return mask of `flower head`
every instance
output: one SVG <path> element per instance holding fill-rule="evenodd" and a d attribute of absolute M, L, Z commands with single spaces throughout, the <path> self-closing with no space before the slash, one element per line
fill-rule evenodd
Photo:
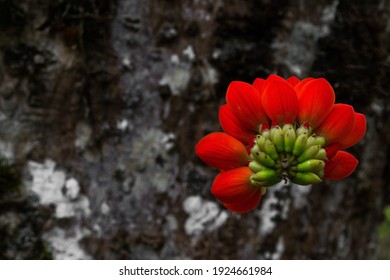
<path fill-rule="evenodd" d="M 266 79 L 257 78 L 252 85 L 244 82 L 233 82 L 229 85 L 226 96 L 226 104 L 221 106 L 219 112 L 220 123 L 224 131 L 211 133 L 200 140 L 196 146 L 196 153 L 207 164 L 222 171 L 215 179 L 211 191 L 229 210 L 239 213 L 244 213 L 256 208 L 267 188 L 283 180 L 302 185 L 309 185 L 319 183 L 324 179 L 343 179 L 352 174 L 359 161 L 352 155 L 344 150 L 354 145 L 363 138 L 366 131 L 366 119 L 364 115 L 355 112 L 352 106 L 345 104 L 335 104 L 335 94 L 331 85 L 323 78 L 308 78 L 300 80 L 293 76 L 286 80 L 276 75 L 271 75 Z"/>

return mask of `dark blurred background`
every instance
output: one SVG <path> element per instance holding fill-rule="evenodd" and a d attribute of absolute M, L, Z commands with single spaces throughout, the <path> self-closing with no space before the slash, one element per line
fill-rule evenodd
<path fill-rule="evenodd" d="M 389 151 L 390 135 L 390 0 L 349 1 L 345 0 L 257 0 L 113 0 L 0 0 L 0 259 L 377 259 L 390 258 L 390 185 Z M 342 181 L 328 181 L 312 187 L 278 186 L 269 190 L 256 211 L 243 215 L 236 215 L 225 210 L 210 193 L 211 184 L 217 172 L 200 161 L 194 153 L 194 146 L 201 137 L 212 131 L 219 131 L 218 108 L 223 103 L 227 86 L 233 79 L 251 82 L 257 77 L 265 78 L 273 72 L 282 76 L 325 77 L 334 87 L 338 102 L 348 103 L 367 117 L 368 129 L 365 138 L 350 150 L 361 161 L 354 175 Z"/>

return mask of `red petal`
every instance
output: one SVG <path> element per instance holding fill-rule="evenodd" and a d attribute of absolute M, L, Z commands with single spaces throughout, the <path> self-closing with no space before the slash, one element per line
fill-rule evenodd
<path fill-rule="evenodd" d="M 355 126 L 355 113 L 353 107 L 349 105 L 345 104 L 335 104 L 329 114 L 316 130 L 316 133 L 325 137 L 327 146 L 334 143 L 342 141 L 342 139 L 348 136 L 351 132 Z"/>
<path fill-rule="evenodd" d="M 318 127 L 321 123 L 327 116 L 332 109 L 335 101 L 335 95 L 332 87 L 325 79 L 321 78 L 319 79 L 315 79 L 308 82 L 306 84 L 302 89 L 300 93 L 299 101 L 298 120 L 301 124 L 307 122 L 311 124 L 313 128 Z"/>
<path fill-rule="evenodd" d="M 273 81 L 276 81 L 285 82 L 287 81 L 283 78 L 275 74 L 272 74 L 268 76 L 266 80 L 267 83 L 269 83 Z"/>
<path fill-rule="evenodd" d="M 225 133 L 219 132 L 215 132 L 206 136 L 200 140 L 196 146 L 195 150 L 197 155 L 207 164 L 213 167 L 223 170 L 227 170 L 236 168 L 242 166 L 246 165 L 248 159 L 248 155 L 245 146 L 241 142 L 229 135 Z"/>
<path fill-rule="evenodd" d="M 292 76 L 288 78 L 287 81 L 292 87 L 295 87 L 300 81 L 297 77 L 293 76 Z"/>
<path fill-rule="evenodd" d="M 296 85 L 295 85 L 294 89 L 296 92 L 298 99 L 298 101 L 300 97 L 300 93 L 303 87 L 309 82 L 315 79 L 313 78 L 305 78 Z"/>
<path fill-rule="evenodd" d="M 298 102 L 296 94 L 294 90 L 286 81 L 279 77 L 279 78 L 272 76 L 267 79 L 265 88 L 262 99 L 264 109 L 270 119 L 280 124 L 284 123 L 288 120 L 294 122 L 296 118 L 298 111 Z"/>
<path fill-rule="evenodd" d="M 329 160 L 333 158 L 335 155 L 340 149 L 340 144 L 338 143 L 334 143 L 336 144 L 333 144 L 329 146 L 325 147 L 326 152 L 326 156 Z"/>
<path fill-rule="evenodd" d="M 242 202 L 247 200 L 252 197 L 253 194 L 257 192 L 259 188 L 251 185 L 250 180 L 250 176 L 254 174 L 248 167 L 240 167 L 238 168 L 221 172 L 215 179 L 213 183 L 211 193 L 224 204 L 233 204 Z"/>
<path fill-rule="evenodd" d="M 248 130 L 243 127 L 240 122 L 236 117 L 231 111 L 228 105 L 223 105 L 220 107 L 219 114 L 219 120 L 222 127 L 224 131 L 235 138 L 239 140 L 246 145 L 248 145 L 254 138 L 255 133 Z"/>
<path fill-rule="evenodd" d="M 226 203 L 224 205 L 226 208 L 234 212 L 241 214 L 248 212 L 256 208 L 258 205 L 262 196 L 262 191 L 261 193 L 260 189 L 252 195 L 248 200 L 242 202 L 230 204 Z"/>
<path fill-rule="evenodd" d="M 355 169 L 356 169 L 358 162 L 358 160 L 352 155 L 344 151 L 338 151 L 336 155 L 329 161 L 327 162 L 325 167 L 324 169 L 325 175 L 324 177 L 328 179 L 342 179 L 347 177 L 352 174 Z"/>
<path fill-rule="evenodd" d="M 239 119 L 241 124 L 252 131 L 257 132 L 260 124 L 267 121 L 267 117 L 262 106 L 261 98 L 261 94 L 251 85 L 243 82 L 235 81 L 230 84 L 227 91 L 226 98 L 227 103 L 234 115 Z"/>
<path fill-rule="evenodd" d="M 260 78 L 256 78 L 254 82 L 253 81 L 253 86 L 261 95 L 264 89 L 265 81 L 265 80 Z"/>
<path fill-rule="evenodd" d="M 344 138 L 340 141 L 341 147 L 342 150 L 346 149 L 354 145 L 360 141 L 362 139 L 366 132 L 366 118 L 363 114 L 357 113 L 355 115 L 355 120 L 356 120 L 354 129 L 351 132 L 348 136 Z"/>

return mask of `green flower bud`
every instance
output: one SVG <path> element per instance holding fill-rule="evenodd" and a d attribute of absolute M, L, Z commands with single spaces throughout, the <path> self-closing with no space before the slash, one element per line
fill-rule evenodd
<path fill-rule="evenodd" d="M 260 151 L 253 153 L 253 155 L 255 158 L 259 163 L 268 167 L 273 167 L 275 165 L 275 161 L 269 156 L 265 153 Z"/>
<path fill-rule="evenodd" d="M 291 153 L 293 150 L 296 139 L 296 135 L 295 130 L 294 130 L 292 125 L 289 125 L 285 124 L 283 128 L 285 130 L 284 133 L 284 149 L 286 153 Z"/>
<path fill-rule="evenodd" d="M 297 136 L 303 135 L 301 134 L 305 134 L 307 137 L 309 134 L 309 130 L 306 126 L 302 125 L 296 130 Z"/>
<path fill-rule="evenodd" d="M 322 160 L 327 159 L 326 154 L 326 150 L 322 148 L 317 152 L 317 154 L 313 156 L 313 159 L 317 159 Z"/>
<path fill-rule="evenodd" d="M 320 183 L 322 182 L 322 180 L 319 176 L 314 173 L 310 172 L 297 172 L 292 180 L 292 182 L 300 185 L 308 185 Z"/>
<path fill-rule="evenodd" d="M 322 147 L 324 146 L 326 141 L 324 137 L 320 136 L 316 136 L 315 145 L 320 145 Z"/>
<path fill-rule="evenodd" d="M 261 135 L 267 139 L 270 139 L 270 130 L 268 129 L 264 129 L 266 130 L 262 130 Z"/>
<path fill-rule="evenodd" d="M 265 137 L 261 135 L 257 135 L 256 138 L 255 142 L 259 148 L 261 150 L 259 151 L 264 151 L 264 146 L 265 142 L 267 139 Z"/>
<path fill-rule="evenodd" d="M 264 152 L 268 155 L 275 161 L 279 159 L 279 155 L 278 154 L 274 143 L 267 139 L 265 142 L 264 147 Z"/>
<path fill-rule="evenodd" d="M 250 177 L 251 183 L 252 185 L 259 186 L 268 187 L 274 185 L 282 180 L 281 179 L 277 174 L 276 171 L 272 170 L 266 171 L 261 171 L 255 174 Z"/>
<path fill-rule="evenodd" d="M 254 154 L 260 151 L 260 147 L 259 149 L 258 145 L 254 145 L 250 150 L 252 155 L 253 154 Z"/>
<path fill-rule="evenodd" d="M 310 148 L 308 147 L 315 145 L 316 140 L 316 136 L 315 135 L 311 135 L 311 136 L 307 138 L 306 148 Z"/>
<path fill-rule="evenodd" d="M 251 161 L 248 166 L 251 171 L 255 173 L 259 172 L 260 171 L 267 170 L 271 169 L 270 168 L 264 165 L 263 165 L 257 161 L 253 160 L 255 161 Z"/>
<path fill-rule="evenodd" d="M 258 172 L 251 176 L 252 181 L 253 180 L 260 181 L 267 181 L 271 179 L 277 175 L 275 170 L 273 169 L 270 169 L 266 170 L 262 170 Z"/>
<path fill-rule="evenodd" d="M 282 130 L 280 126 L 273 126 L 270 131 L 270 139 L 275 145 L 278 152 L 283 152 L 284 150 L 284 135 Z"/>
<path fill-rule="evenodd" d="M 324 168 L 325 164 L 324 161 L 316 159 L 311 159 L 300 163 L 295 167 L 297 167 L 297 171 L 302 172 L 313 172 L 315 173 L 320 170 Z"/>
<path fill-rule="evenodd" d="M 294 129 L 294 126 L 291 124 L 287 123 L 282 126 L 282 130 L 284 134 L 290 129 Z"/>
<path fill-rule="evenodd" d="M 306 134 L 302 134 L 298 136 L 294 144 L 293 150 L 292 152 L 294 156 L 298 156 L 303 153 L 304 149 L 305 150 L 307 142 L 307 136 Z"/>
<path fill-rule="evenodd" d="M 321 148 L 321 146 L 317 145 L 313 145 L 315 146 L 311 146 L 305 150 L 304 151 L 298 158 L 297 156 L 297 161 L 300 162 L 302 162 L 311 159 L 318 153 Z"/>

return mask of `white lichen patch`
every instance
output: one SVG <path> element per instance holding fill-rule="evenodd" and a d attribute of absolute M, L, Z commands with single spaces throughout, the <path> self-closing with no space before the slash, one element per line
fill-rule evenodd
<path fill-rule="evenodd" d="M 85 234 L 78 228 L 75 229 L 75 232 L 69 233 L 66 232 L 62 229 L 57 227 L 46 233 L 42 236 L 49 244 L 54 259 L 61 260 L 87 259 L 91 259 L 91 257 L 85 253 L 79 245 L 79 241 L 83 238 Z"/>
<path fill-rule="evenodd" d="M 185 63 L 181 63 L 178 65 L 174 65 L 168 69 L 162 78 L 159 82 L 160 87 L 161 86 L 168 86 L 172 94 L 176 96 L 181 94 L 187 87 L 188 84 L 190 80 L 190 65 Z"/>
<path fill-rule="evenodd" d="M 276 228 L 276 224 L 273 219 L 276 215 L 280 215 L 282 219 L 286 219 L 288 217 L 288 213 L 290 202 L 286 200 L 281 206 L 281 210 L 273 206 L 279 202 L 274 192 L 281 190 L 285 184 L 282 182 L 274 186 L 267 189 L 267 192 L 264 198 L 264 203 L 263 201 L 262 207 L 259 212 L 259 216 L 261 220 L 261 224 L 259 230 L 261 235 L 267 235 L 271 233 Z"/>
<path fill-rule="evenodd" d="M 6 142 L 0 141 L 0 155 L 5 158 L 12 160 L 14 157 L 14 146 L 12 142 Z"/>
<path fill-rule="evenodd" d="M 83 196 L 76 201 L 72 203 L 67 202 L 69 201 L 65 201 L 59 202 L 56 206 L 56 217 L 59 218 L 66 218 L 73 217 L 79 214 L 83 216 L 88 216 L 90 213 L 90 205 L 89 200 L 87 197 Z"/>
<path fill-rule="evenodd" d="M 75 178 L 71 178 L 65 181 L 65 196 L 72 200 L 74 200 L 79 197 L 78 196 L 80 191 L 80 187 L 78 182 Z"/>
<path fill-rule="evenodd" d="M 385 108 L 384 104 L 385 105 L 386 104 L 383 100 L 375 99 L 374 99 L 371 104 L 371 106 L 370 106 L 373 111 L 378 115 L 382 115 Z"/>
<path fill-rule="evenodd" d="M 170 184 L 172 184 L 172 176 L 171 174 L 164 171 L 160 171 L 162 172 L 156 172 L 150 179 L 153 184 L 156 188 L 156 191 L 160 193 L 166 192 L 167 191 Z"/>
<path fill-rule="evenodd" d="M 176 231 L 178 228 L 178 224 L 177 220 L 175 216 L 171 214 L 168 214 L 165 218 L 168 230 L 170 231 L 168 232 Z"/>
<path fill-rule="evenodd" d="M 221 211 L 217 204 L 213 202 L 204 200 L 198 196 L 190 196 L 184 201 L 183 206 L 184 210 L 189 216 L 185 223 L 184 227 L 185 231 L 188 235 L 200 235 L 203 231 L 210 232 L 218 228 L 224 224 L 227 220 L 228 216 L 227 212 L 223 210 Z"/>
<path fill-rule="evenodd" d="M 76 179 L 72 178 L 66 180 L 66 176 L 65 172 L 55 169 L 56 165 L 54 161 L 47 159 L 43 164 L 29 160 L 28 167 L 29 171 L 32 177 L 32 181 L 26 183 L 30 186 L 30 190 L 38 196 L 39 202 L 43 205 L 55 205 L 56 209 L 55 216 L 58 218 L 72 217 L 79 213 L 88 216 L 90 213 L 89 201 L 87 197 L 79 195 L 80 188 Z"/>
<path fill-rule="evenodd" d="M 125 131 L 129 126 L 129 122 L 125 119 L 123 119 L 117 122 L 117 129 L 123 131 Z"/>
<path fill-rule="evenodd" d="M 272 254 L 271 259 L 278 260 L 280 259 L 284 251 L 284 241 L 282 236 L 281 235 L 278 239 L 275 249 L 275 252 Z"/>
<path fill-rule="evenodd" d="M 175 135 L 172 133 L 165 133 L 158 129 L 151 129 L 146 131 L 141 137 L 135 139 L 133 143 L 131 157 L 130 166 L 132 170 L 141 169 L 155 165 L 155 159 L 157 155 L 166 156 L 167 152 L 174 147 L 174 143 Z"/>
<path fill-rule="evenodd" d="M 101 213 L 104 215 L 108 215 L 110 211 L 110 208 L 106 202 L 103 202 L 100 208 Z"/>
<path fill-rule="evenodd" d="M 334 0 L 329 6 L 325 7 L 325 8 L 322 13 L 321 20 L 322 24 L 327 26 L 327 29 L 329 33 L 329 26 L 334 20 L 336 16 L 337 8 L 339 4 L 339 0 Z M 326 33 L 322 35 L 328 35 L 328 33 Z"/>
<path fill-rule="evenodd" d="M 205 83 L 209 85 L 213 85 L 217 83 L 219 80 L 218 73 L 216 69 L 211 66 L 211 65 L 207 63 L 206 65 L 206 69 L 204 77 L 205 79 Z"/>
<path fill-rule="evenodd" d="M 174 146 L 175 134 L 171 133 L 166 133 L 168 134 L 164 134 L 161 139 L 161 142 L 164 146 L 165 151 L 170 151 Z"/>
<path fill-rule="evenodd" d="M 193 61 L 196 57 L 193 47 L 190 45 L 188 46 L 183 51 L 183 55 L 187 57 L 190 61 Z"/>
<path fill-rule="evenodd" d="M 81 150 L 84 150 L 88 144 L 91 138 L 92 133 L 92 129 L 89 124 L 88 124 L 84 122 L 80 122 L 76 125 L 75 134 L 75 141 L 74 143 L 75 147 Z"/>
<path fill-rule="evenodd" d="M 304 207 L 307 203 L 307 197 L 309 194 L 312 188 L 312 186 L 311 185 L 307 186 L 305 186 L 293 184 L 291 187 L 291 192 L 293 200 L 293 204 L 294 208 L 299 209 Z"/>
<path fill-rule="evenodd" d="M 132 68 L 132 62 L 130 57 L 129 56 L 124 56 L 126 57 L 123 57 L 122 61 L 122 65 L 125 67 L 123 68 L 130 69 Z"/>
<path fill-rule="evenodd" d="M 130 159 L 127 163 L 126 168 L 133 171 L 134 178 L 131 181 L 134 185 L 131 191 L 134 198 L 139 199 L 150 194 L 152 190 L 161 193 L 166 192 L 170 186 L 175 183 L 175 175 L 177 171 L 175 167 L 178 159 L 178 155 L 167 154 L 174 146 L 175 135 L 172 133 L 165 133 L 159 129 L 149 129 L 142 134 L 142 136 L 138 137 L 133 141 Z M 144 176 L 146 168 L 148 174 L 152 174 L 154 176 Z"/>
<path fill-rule="evenodd" d="M 178 55 L 177 54 L 173 54 L 173 56 L 172 54 L 170 60 L 172 64 L 177 65 L 180 63 L 180 59 Z"/>
<path fill-rule="evenodd" d="M 40 203 L 44 205 L 48 205 L 52 203 L 56 204 L 62 201 L 64 197 L 61 190 L 64 186 L 66 177 L 64 171 L 55 171 L 55 162 L 49 159 L 48 159 L 42 164 L 37 162 L 31 161 L 28 162 L 28 166 L 31 176 L 32 174 L 31 190 L 39 196 Z"/>

